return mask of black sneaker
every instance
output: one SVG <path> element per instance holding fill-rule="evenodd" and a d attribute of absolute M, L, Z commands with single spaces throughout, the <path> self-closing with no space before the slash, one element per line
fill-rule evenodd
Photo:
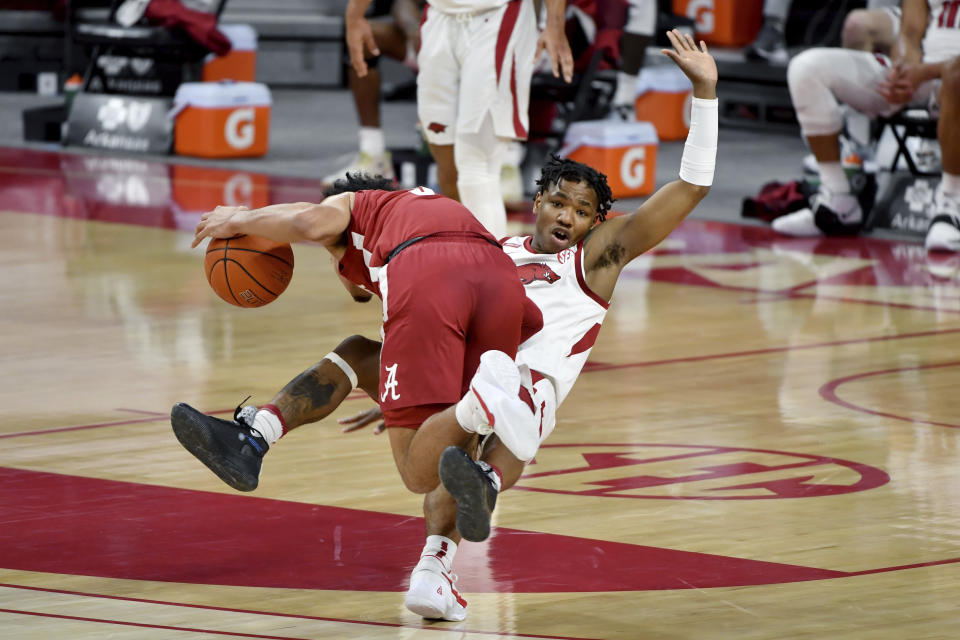
<path fill-rule="evenodd" d="M 789 60 L 784 32 L 768 23 L 764 23 L 763 27 L 753 42 L 745 49 L 745 56 L 749 59 L 762 60 L 770 64 L 781 65 L 786 65 Z"/>
<path fill-rule="evenodd" d="M 463 539 L 479 543 L 490 536 L 490 517 L 496 503 L 497 493 L 489 474 L 493 472 L 489 465 L 472 460 L 466 452 L 458 447 L 450 446 L 441 455 L 438 472 L 442 484 L 457 502 L 456 526 Z"/>
<path fill-rule="evenodd" d="M 259 432 L 252 428 L 256 408 L 251 406 L 235 409 L 233 421 L 223 420 L 203 413 L 184 403 L 176 403 L 171 410 L 171 423 L 176 437 L 186 449 L 231 487 L 240 491 L 251 491 L 257 488 L 263 455 L 268 451 L 269 445 Z"/>

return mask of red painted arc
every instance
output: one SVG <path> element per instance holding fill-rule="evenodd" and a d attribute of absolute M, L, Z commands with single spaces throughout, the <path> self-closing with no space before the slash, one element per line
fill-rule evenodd
<path fill-rule="evenodd" d="M 862 413 L 918 424 L 924 424 L 949 428 L 960 429 L 960 424 L 923 420 L 868 408 L 842 399 L 837 393 L 837 389 L 844 384 L 853 381 L 877 376 L 900 373 L 906 371 L 916 371 L 960 366 L 960 361 L 922 365 L 910 367 L 903 367 L 860 373 L 836 379 L 829 382 L 820 387 L 819 393 L 822 398 L 833 404 Z"/>

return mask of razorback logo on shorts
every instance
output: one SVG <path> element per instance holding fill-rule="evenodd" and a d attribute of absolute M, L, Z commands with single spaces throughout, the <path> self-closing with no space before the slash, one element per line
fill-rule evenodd
<path fill-rule="evenodd" d="M 436 133 L 444 133 L 448 125 L 443 124 L 435 122 L 431 122 L 428 126 L 429 130 Z"/>
<path fill-rule="evenodd" d="M 517 268 L 518 274 L 522 284 L 526 285 L 539 280 L 551 284 L 559 280 L 560 276 L 553 271 L 548 265 L 541 263 L 533 263 L 520 266 Z"/>

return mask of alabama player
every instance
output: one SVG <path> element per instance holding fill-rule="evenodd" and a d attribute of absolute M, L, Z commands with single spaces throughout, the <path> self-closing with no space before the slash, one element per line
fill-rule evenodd
<path fill-rule="evenodd" d="M 692 80 L 694 88 L 691 125 L 681 162 L 680 179 L 663 186 L 632 214 L 603 221 L 612 201 L 605 177 L 588 166 L 556 158 L 544 167 L 534 205 L 537 221 L 533 236 L 504 239 L 504 249 L 516 264 L 519 280 L 540 313 L 526 314 L 526 331 L 516 371 L 531 372 L 523 387 L 528 404 L 536 409 L 536 423 L 526 422 L 528 433 L 509 442 L 500 431 L 502 414 L 477 402 L 478 382 L 484 384 L 482 365 L 464 398 L 453 409 L 458 421 L 480 434 L 493 432 L 479 461 L 473 461 L 462 448 L 452 447 L 444 451 L 440 466 L 444 486 L 437 486 L 424 497 L 427 541 L 412 575 L 405 601 L 407 608 L 425 617 L 460 621 L 466 616 L 466 602 L 456 589 L 452 566 L 461 536 L 478 541 L 489 535 L 490 517 L 498 493 L 514 484 L 540 444 L 554 428 L 556 408 L 570 390 L 588 356 L 606 312 L 618 276 L 626 264 L 664 239 L 706 195 L 713 180 L 717 139 L 716 65 L 703 44 L 698 50 L 690 37 L 670 32 L 674 50 L 667 52 Z M 246 468 L 256 481 L 264 453 L 236 438 L 237 430 L 256 439 L 261 425 L 272 433 L 271 442 L 298 426 L 329 416 L 353 388 L 360 387 L 382 405 L 384 384 L 377 342 L 355 335 L 290 382 L 263 409 L 244 409 L 230 422 L 207 416 L 198 419 L 224 435 L 210 452 L 198 456 L 215 471 L 226 466 Z M 349 431 L 374 421 L 378 413 L 372 411 L 350 420 Z M 350 293 L 361 300 L 363 291 L 352 285 Z M 388 429 L 393 442 L 394 433 L 404 429 Z"/>
<path fill-rule="evenodd" d="M 926 244 L 928 250 L 960 251 L 960 136 L 956 130 L 960 118 L 960 3 L 956 0 L 903 0 L 900 31 L 890 57 L 869 52 L 827 48 L 810 49 L 793 58 L 788 69 L 788 84 L 802 130 L 817 160 L 821 184 L 809 207 L 774 220 L 772 228 L 787 235 L 804 236 L 857 233 L 863 221 L 863 211 L 852 192 L 840 161 L 838 135 L 843 125 L 840 101 L 867 115 L 890 115 L 905 107 L 929 107 L 939 114 L 938 137 L 942 153 L 942 179 L 936 193 Z"/>
<path fill-rule="evenodd" d="M 508 141 L 527 138 L 530 81 L 536 57 L 546 50 L 555 76 L 562 74 L 567 82 L 572 80 L 573 60 L 564 31 L 564 0 L 544 0 L 547 16 L 545 29 L 538 38 L 534 0 L 433 0 L 425 6 L 418 57 L 417 106 L 421 130 L 437 164 L 439 185 L 443 194 L 461 201 L 497 238 L 505 236 L 506 214 L 500 191 L 500 171 Z M 364 14 L 371 0 L 349 0 L 346 11 L 346 38 L 352 66 L 360 78 L 367 74 L 366 53 L 379 54 Z"/>

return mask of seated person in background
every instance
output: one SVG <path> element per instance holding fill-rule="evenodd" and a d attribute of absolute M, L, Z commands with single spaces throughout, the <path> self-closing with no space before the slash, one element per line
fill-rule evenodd
<path fill-rule="evenodd" d="M 840 101 L 869 116 L 890 115 L 907 106 L 939 109 L 938 135 L 943 157 L 943 176 L 936 194 L 931 225 L 926 240 L 927 249 L 960 251 L 960 138 L 955 131 L 960 118 L 960 16 L 955 4 L 946 0 L 904 0 L 902 25 L 890 57 L 869 52 L 834 48 L 816 48 L 805 51 L 794 58 L 788 67 L 788 83 L 803 133 L 817 159 L 821 184 L 809 207 L 774 220 L 773 228 L 783 234 L 795 236 L 841 235 L 858 233 L 863 221 L 863 213 L 857 199 L 852 193 L 840 159 L 838 135 L 843 125 Z"/>
<path fill-rule="evenodd" d="M 379 51 L 368 62 L 369 72 L 363 77 L 359 77 L 351 65 L 347 64 L 348 83 L 352 93 L 359 122 L 359 150 L 348 165 L 324 178 L 323 183 L 332 183 L 347 173 L 365 173 L 394 179 L 394 172 L 390 156 L 386 149 L 385 138 L 380 119 L 380 99 L 381 77 L 377 64 L 381 55 L 386 55 L 416 71 L 416 53 L 419 48 L 419 31 L 420 15 L 424 2 L 420 0 L 393 0 L 390 6 L 391 20 L 370 20 L 370 26 Z M 375 8 L 373 14 L 383 15 L 381 11 Z"/>
<path fill-rule="evenodd" d="M 889 50 L 899 27 L 899 0 L 868 0 L 866 9 L 857 9 L 849 13 L 844 22 L 842 38 L 842 47 L 869 51 L 878 50 Z M 793 0 L 764 0 L 763 13 L 763 25 L 754 42 L 749 45 L 744 53 L 748 58 L 780 65 L 786 64 L 789 57 L 786 46 L 785 28 Z M 891 28 L 891 18 L 895 21 Z"/>

